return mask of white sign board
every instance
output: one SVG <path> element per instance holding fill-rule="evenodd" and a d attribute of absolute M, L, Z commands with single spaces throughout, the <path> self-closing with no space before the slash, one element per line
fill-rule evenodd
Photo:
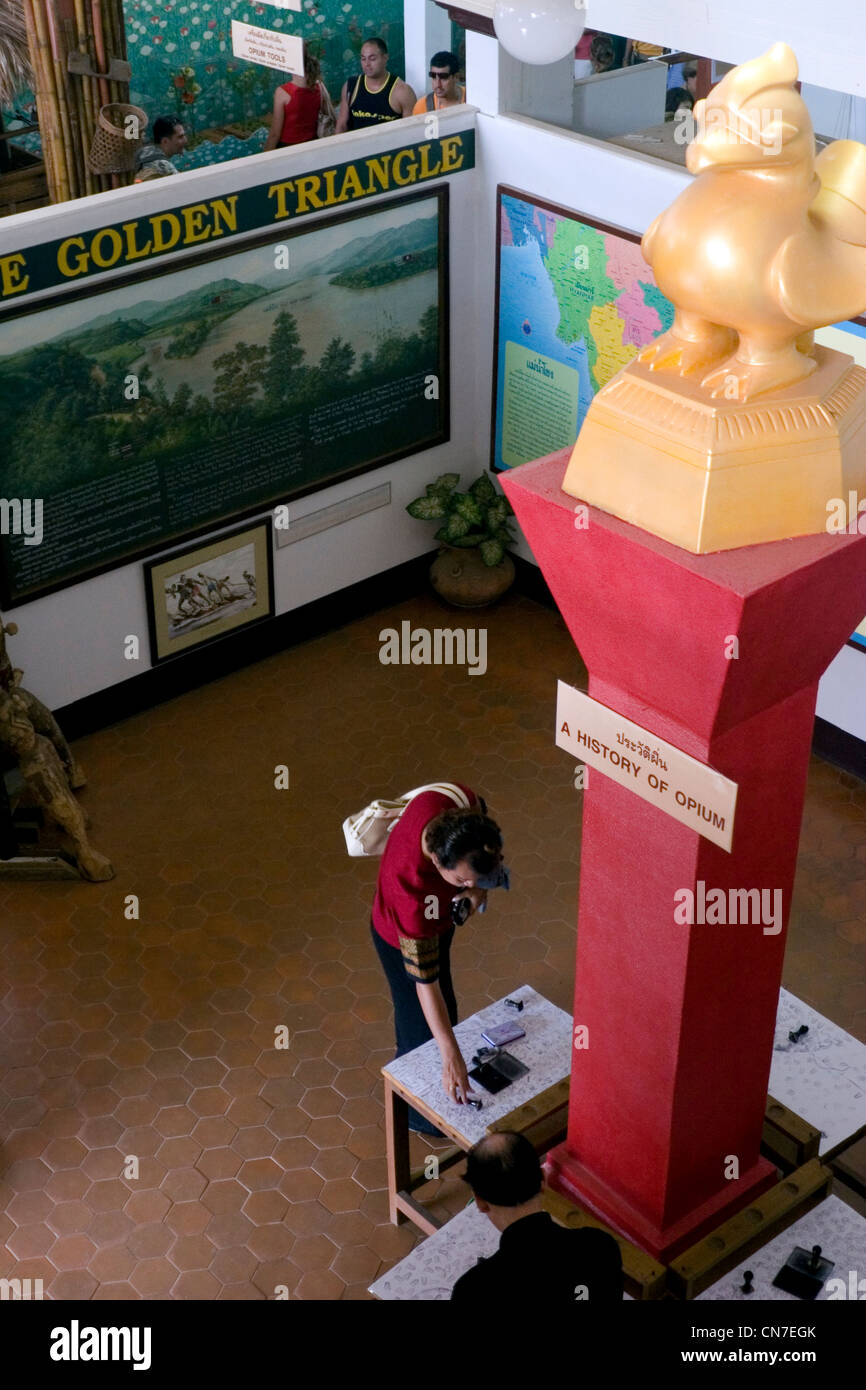
<path fill-rule="evenodd" d="M 264 2 L 276 8 L 293 10 L 297 11 L 301 11 L 301 0 L 264 0 Z"/>
<path fill-rule="evenodd" d="M 303 71 L 303 41 L 301 37 L 280 33 L 232 20 L 232 51 L 235 56 L 285 73 L 298 73 Z"/>
<path fill-rule="evenodd" d="M 601 772 L 730 853 L 738 787 L 736 783 L 561 680 L 557 692 L 556 744 L 581 761 Z"/>

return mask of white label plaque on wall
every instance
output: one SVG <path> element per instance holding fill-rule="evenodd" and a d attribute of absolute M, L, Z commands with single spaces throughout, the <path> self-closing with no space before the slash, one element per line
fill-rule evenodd
<path fill-rule="evenodd" d="M 570 685 L 559 680 L 557 693 L 556 744 L 582 762 L 600 771 L 698 833 L 730 852 L 738 787 L 731 780 Z"/>
<path fill-rule="evenodd" d="M 264 0 L 264 2 L 276 8 L 283 9 L 288 9 L 297 11 L 301 11 L 301 0 Z"/>
<path fill-rule="evenodd" d="M 232 20 L 231 25 L 233 55 L 282 72 L 296 73 L 303 71 L 303 41 L 301 37 L 280 33 Z"/>

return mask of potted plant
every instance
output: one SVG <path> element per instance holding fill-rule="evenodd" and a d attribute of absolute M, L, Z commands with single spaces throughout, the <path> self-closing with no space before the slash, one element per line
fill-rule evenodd
<path fill-rule="evenodd" d="M 514 513 L 507 499 L 497 491 L 487 474 L 480 475 L 465 493 L 457 491 L 460 474 L 446 473 L 427 486 L 425 495 L 412 501 L 405 510 L 417 520 L 443 522 L 435 536 L 443 545 L 429 572 L 433 588 L 447 601 L 459 607 L 480 607 L 492 602 L 506 592 L 514 580 L 514 565 L 505 547 L 515 540 L 509 522 Z"/>

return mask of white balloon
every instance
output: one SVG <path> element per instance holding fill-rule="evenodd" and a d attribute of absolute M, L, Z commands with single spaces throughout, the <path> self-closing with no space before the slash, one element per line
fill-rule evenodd
<path fill-rule="evenodd" d="M 583 33 L 586 19 L 585 0 L 496 0 L 493 23 L 498 40 L 511 55 L 522 62 L 533 65 L 549 64 L 570 55 Z"/>

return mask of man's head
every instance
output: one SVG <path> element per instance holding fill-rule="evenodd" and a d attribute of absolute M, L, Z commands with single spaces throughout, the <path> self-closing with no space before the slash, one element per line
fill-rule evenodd
<path fill-rule="evenodd" d="M 382 38 L 375 37 L 365 41 L 362 46 L 360 56 L 361 66 L 365 76 L 375 79 L 384 76 L 387 68 L 388 52 L 387 45 Z"/>
<path fill-rule="evenodd" d="M 459 95 L 457 76 L 460 66 L 459 60 L 453 52 L 447 51 L 440 51 L 435 54 L 431 60 L 429 74 L 432 90 L 435 96 L 449 102 L 459 100 Z"/>
<path fill-rule="evenodd" d="M 590 60 L 592 64 L 593 73 L 597 73 L 610 70 L 614 67 L 615 51 L 613 43 L 609 36 L 605 34 L 597 34 L 593 37 L 590 47 Z"/>
<path fill-rule="evenodd" d="M 153 141 L 164 153 L 168 159 L 180 153 L 185 148 L 187 137 L 183 124 L 175 117 L 170 116 L 156 118 L 153 124 Z"/>
<path fill-rule="evenodd" d="M 693 63 L 686 63 L 683 68 L 683 84 L 686 89 L 694 100 L 697 98 L 697 65 Z"/>
<path fill-rule="evenodd" d="M 497 1229 L 503 1230 L 514 1221 L 541 1209 L 542 1171 L 535 1149 L 525 1136 L 512 1132 L 500 1132 L 485 1137 L 469 1151 L 463 1179 L 472 1190 L 479 1210 L 488 1216 Z"/>
<path fill-rule="evenodd" d="M 674 87 L 667 90 L 665 106 L 666 119 L 671 119 L 680 110 L 692 111 L 694 104 L 693 97 L 685 87 Z"/>
<path fill-rule="evenodd" d="M 502 864 L 502 836 L 499 827 L 490 818 L 475 811 L 455 808 L 442 813 L 426 826 L 425 839 L 426 849 L 440 875 L 449 883 L 456 887 L 485 886 L 480 881 L 497 874 Z"/>

